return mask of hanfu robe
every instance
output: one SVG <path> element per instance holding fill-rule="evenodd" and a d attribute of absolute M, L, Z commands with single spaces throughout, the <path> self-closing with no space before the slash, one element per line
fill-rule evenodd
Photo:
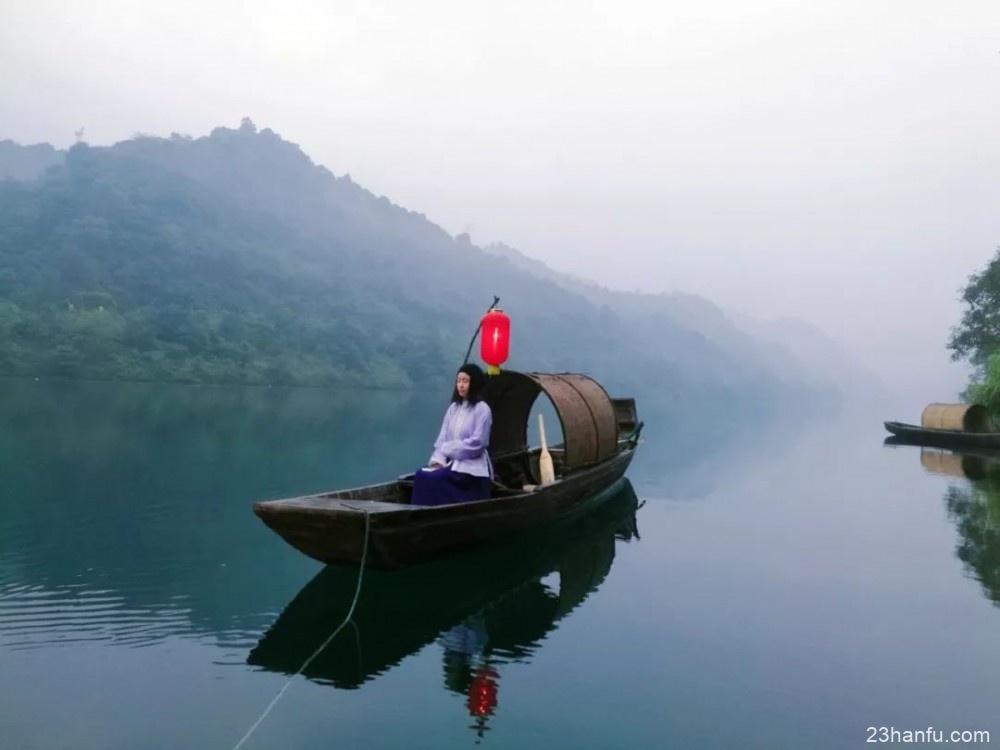
<path fill-rule="evenodd" d="M 489 405 L 482 401 L 473 404 L 464 401 L 450 404 L 445 413 L 429 464 L 440 464 L 441 468 L 423 468 L 415 473 L 412 500 L 413 505 L 439 505 L 481 500 L 489 497 L 493 470 L 487 448 L 492 424 L 492 415 Z"/>

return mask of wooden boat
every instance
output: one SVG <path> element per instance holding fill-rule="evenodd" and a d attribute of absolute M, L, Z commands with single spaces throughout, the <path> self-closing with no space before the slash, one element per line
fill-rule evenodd
<path fill-rule="evenodd" d="M 384 483 L 293 498 L 256 502 L 252 508 L 263 522 L 297 550 L 321 562 L 357 564 L 364 558 L 365 566 L 385 570 L 428 560 L 523 529 L 532 528 L 564 515 L 588 510 L 603 492 L 623 476 L 634 455 L 642 428 L 632 399 L 611 399 L 601 385 L 585 375 L 505 372 L 489 380 L 484 396 L 494 415 L 489 449 L 496 475 L 491 498 L 482 501 L 429 507 L 410 505 L 413 479 L 412 473 Z M 527 428 L 532 406 L 542 392 L 551 400 L 561 424 L 564 442 L 550 448 L 556 472 L 556 482 L 539 487 L 538 449 L 527 446 Z"/>
<path fill-rule="evenodd" d="M 988 411 L 983 405 L 964 403 L 930 403 L 923 409 L 920 426 L 892 421 L 884 423 L 885 429 L 894 435 L 898 441 L 904 441 L 914 445 L 923 445 L 949 448 L 974 447 L 1000 447 L 1000 432 L 995 431 Z"/>
<path fill-rule="evenodd" d="M 888 421 L 884 423 L 885 429 L 896 437 L 898 442 L 904 442 L 914 445 L 926 445 L 944 447 L 984 447 L 1000 448 L 1000 432 L 971 432 L 963 430 L 932 428 L 898 422 Z"/>
<path fill-rule="evenodd" d="M 627 477 L 608 489 L 608 499 L 592 512 L 553 524 L 558 534 L 536 529 L 502 542 L 396 572 L 373 571 L 366 573 L 352 621 L 353 626 L 341 633 L 313 659 L 309 656 L 345 618 L 357 590 L 357 572 L 333 565 L 320 570 L 287 606 L 247 656 L 247 663 L 276 673 L 295 674 L 305 662 L 304 677 L 343 689 L 355 689 L 383 674 L 448 631 L 474 619 L 482 622 L 488 634 L 488 649 L 493 659 L 526 660 L 549 631 L 597 589 L 611 569 L 617 544 L 639 538 L 636 517 L 639 502 Z M 543 585 L 540 580 L 556 570 L 559 574 L 557 591 Z"/>

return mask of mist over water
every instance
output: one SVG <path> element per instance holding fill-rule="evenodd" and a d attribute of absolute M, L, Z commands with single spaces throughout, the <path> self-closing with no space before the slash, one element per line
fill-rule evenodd
<path fill-rule="evenodd" d="M 947 400 L 964 385 L 966 370 L 949 362 L 944 345 L 960 314 L 959 289 L 993 254 L 1000 232 L 997 215 L 1000 107 L 994 94 L 1000 69 L 994 34 L 1000 14 L 996 2 L 973 0 L 947 15 L 933 2 L 824 3 L 801 7 L 774 0 L 755 5 L 719 0 L 692 7 L 634 2 L 508 4 L 503 11 L 445 0 L 413 6 L 390 1 L 332 6 L 223 2 L 199 13 L 197 29 L 180 20 L 194 10 L 183 2 L 153 12 L 124 3 L 85 9 L 44 2 L 10 8 L 0 29 L 1 97 L 9 105 L 0 138 L 66 147 L 77 139 L 104 146 L 142 133 L 199 137 L 248 116 L 300 146 L 317 162 L 441 226 L 453 236 L 466 231 L 479 246 L 501 241 L 555 268 L 620 289 L 698 294 L 737 316 L 798 319 L 818 327 L 894 390 L 908 390 L 916 402 Z"/>

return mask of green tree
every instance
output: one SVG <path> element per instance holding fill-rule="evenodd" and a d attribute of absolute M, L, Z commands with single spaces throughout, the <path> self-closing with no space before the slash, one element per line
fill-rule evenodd
<path fill-rule="evenodd" d="M 953 328 L 947 347 L 952 350 L 952 360 L 966 359 L 978 368 L 983 368 L 992 353 L 1000 350 L 1000 248 L 983 271 L 971 275 L 962 295 L 962 300 L 966 305 L 960 324 Z"/>
<path fill-rule="evenodd" d="M 973 382 L 967 389 L 966 396 L 970 401 L 986 406 L 994 417 L 994 421 L 1000 422 L 1000 352 L 995 352 L 987 358 L 981 382 Z"/>

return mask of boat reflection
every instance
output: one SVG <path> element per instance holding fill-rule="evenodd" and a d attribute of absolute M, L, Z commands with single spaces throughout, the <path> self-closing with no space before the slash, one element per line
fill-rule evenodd
<path fill-rule="evenodd" d="M 617 542 L 639 539 L 635 513 L 640 505 L 627 478 L 615 486 L 612 496 L 598 508 L 543 534 L 524 535 L 513 541 L 449 559 L 395 572 L 366 571 L 353 621 L 301 672 L 307 679 L 345 689 L 356 689 L 399 663 L 405 657 L 436 641 L 441 646 L 445 688 L 463 696 L 476 732 L 482 736 L 498 703 L 500 673 L 506 663 L 528 661 L 546 635 L 604 581 L 612 566 Z M 344 619 L 357 587 L 357 568 L 328 567 L 319 572 L 294 598 L 248 656 L 248 664 L 293 675 Z"/>
<path fill-rule="evenodd" d="M 929 473 L 954 477 L 960 481 L 951 483 L 945 492 L 944 499 L 949 519 L 954 523 L 960 535 L 955 554 L 964 564 L 967 574 L 981 584 L 985 596 L 996 605 L 1000 605 L 1000 454 L 988 452 L 958 453 L 924 448 L 920 451 L 921 466 Z"/>
<path fill-rule="evenodd" d="M 964 478 L 972 480 L 980 480 L 986 478 L 988 465 L 992 459 L 987 456 L 958 453 L 925 447 L 920 450 L 920 462 L 926 472 L 934 474 Z"/>

